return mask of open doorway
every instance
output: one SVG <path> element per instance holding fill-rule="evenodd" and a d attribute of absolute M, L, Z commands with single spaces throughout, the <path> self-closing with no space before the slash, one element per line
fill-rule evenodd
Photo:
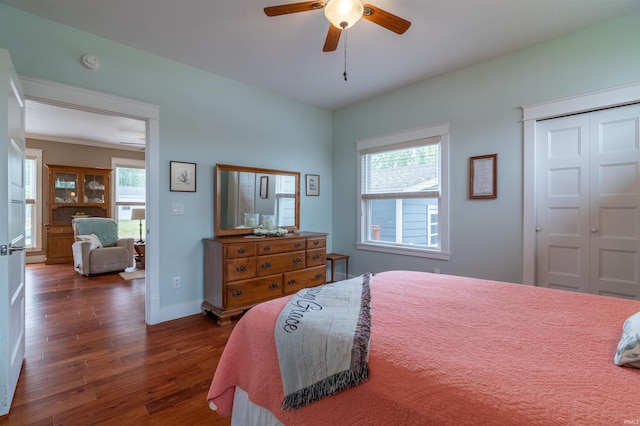
<path fill-rule="evenodd" d="M 146 257 L 145 314 L 146 323 L 153 324 L 160 322 L 159 297 L 159 286 L 155 277 L 158 265 L 158 250 L 154 238 L 157 234 L 157 224 L 153 212 L 157 210 L 159 186 L 153 176 L 157 176 L 158 172 L 159 111 L 157 107 L 128 99 L 35 79 L 21 77 L 27 100 L 50 106 L 66 109 L 71 114 L 100 114 L 104 118 L 122 123 L 142 123 L 144 126 L 142 131 L 138 128 L 128 132 L 136 135 L 134 141 L 123 139 L 117 141 L 118 146 L 130 149 L 143 149 L 144 168 L 146 176 L 146 187 L 144 204 L 145 210 Z M 109 143 L 102 140 L 94 141 L 90 143 L 97 146 Z M 111 207 L 114 215 L 115 203 Z M 28 130 L 27 139 L 32 136 Z"/>
<path fill-rule="evenodd" d="M 67 215 L 58 214 L 61 210 L 70 209 L 71 214 L 79 214 L 105 216 L 115 219 L 118 224 L 119 238 L 134 238 L 139 245 L 143 239 L 136 225 L 144 225 L 131 216 L 133 209 L 144 212 L 146 197 L 146 174 L 145 165 L 146 121 L 134 118 L 93 112 L 28 99 L 25 103 L 26 157 L 26 206 L 27 263 L 45 262 L 49 264 L 70 262 L 71 256 L 69 244 L 72 239 Z M 87 184 L 95 186 L 94 190 L 79 183 L 83 193 L 68 200 L 61 198 L 69 190 L 52 185 L 50 173 L 66 178 L 68 171 L 56 173 L 58 166 L 95 170 L 100 181 L 93 180 Z M 70 195 L 75 195 L 77 190 L 71 189 Z M 60 232 L 63 225 L 67 232 Z"/>

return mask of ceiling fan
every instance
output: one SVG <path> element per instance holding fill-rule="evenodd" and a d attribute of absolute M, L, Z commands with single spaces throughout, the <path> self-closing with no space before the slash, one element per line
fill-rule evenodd
<path fill-rule="evenodd" d="M 324 52 L 331 52 L 336 50 L 342 30 L 350 27 L 361 18 L 366 19 L 398 34 L 402 34 L 410 27 L 411 22 L 390 13 L 386 11 L 369 4 L 363 4 L 358 0 L 330 0 L 326 1 L 311 1 L 273 6 L 264 8 L 265 14 L 270 17 L 301 12 L 325 9 L 325 15 L 331 24 L 329 28 L 323 49 Z"/>

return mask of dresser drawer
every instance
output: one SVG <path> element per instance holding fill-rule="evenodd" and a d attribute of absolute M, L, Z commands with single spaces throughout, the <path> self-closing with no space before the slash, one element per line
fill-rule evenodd
<path fill-rule="evenodd" d="M 317 286 L 326 283 L 326 269 L 324 265 L 316 267 L 310 268 L 301 271 L 289 272 L 284 274 L 284 294 L 289 294 L 294 293 L 303 288 Z"/>
<path fill-rule="evenodd" d="M 279 241 L 262 241 L 257 244 L 257 253 L 259 256 L 264 255 L 281 253 L 295 251 L 303 250 L 306 248 L 305 244 L 305 240 L 300 238 L 292 239 L 285 237 Z"/>
<path fill-rule="evenodd" d="M 226 291 L 227 303 L 227 307 L 232 308 L 254 304 L 262 301 L 271 299 L 282 296 L 283 292 L 282 285 L 282 275 L 279 274 L 271 276 L 242 281 L 227 285 Z"/>
<path fill-rule="evenodd" d="M 251 243 L 241 243 L 239 244 L 231 244 L 224 246 L 225 250 L 226 258 L 230 258 L 247 257 L 255 256 L 256 252 L 255 244 Z"/>
<path fill-rule="evenodd" d="M 326 264 L 326 249 L 324 248 L 319 249 L 307 250 L 306 255 L 306 267 L 318 266 Z"/>
<path fill-rule="evenodd" d="M 311 249 L 326 248 L 326 237 L 316 237 L 312 238 L 307 238 L 306 241 L 306 248 L 307 250 Z"/>
<path fill-rule="evenodd" d="M 233 281 L 247 279 L 256 277 L 256 257 L 240 257 L 242 258 L 228 259 L 226 262 L 226 279 L 229 281 Z"/>
<path fill-rule="evenodd" d="M 305 268 L 305 259 L 306 255 L 305 251 L 298 251 L 296 252 L 284 253 L 257 257 L 257 271 L 256 269 L 257 276 L 263 276 L 271 274 L 296 270 Z"/>

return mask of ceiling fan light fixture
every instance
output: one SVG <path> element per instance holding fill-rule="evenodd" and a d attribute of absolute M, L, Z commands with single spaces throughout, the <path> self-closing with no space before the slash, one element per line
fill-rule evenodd
<path fill-rule="evenodd" d="M 346 29 L 352 26 L 362 17 L 364 9 L 363 4 L 358 0 L 331 0 L 325 5 L 324 9 L 325 15 L 331 24 L 338 28 Z"/>

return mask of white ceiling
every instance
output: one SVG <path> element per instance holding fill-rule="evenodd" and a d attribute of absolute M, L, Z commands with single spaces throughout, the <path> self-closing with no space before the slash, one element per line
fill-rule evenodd
<path fill-rule="evenodd" d="M 67 143 L 109 147 L 113 148 L 116 144 L 118 149 L 144 150 L 146 138 L 146 125 L 145 121 L 124 117 L 107 115 L 55 106 L 27 99 L 25 111 L 25 129 L 27 137 L 37 139 Z"/>
<path fill-rule="evenodd" d="M 348 30 L 347 82 L 342 77 L 345 56 L 343 38 L 335 52 L 323 53 L 322 48 L 329 24 L 321 10 L 271 17 L 265 15 L 262 8 L 290 2 L 277 0 L 122 0 L 97 1 L 77 0 L 0 0 L 0 2 L 36 15 L 146 51 L 318 107 L 334 110 L 402 86 L 486 60 L 569 33 L 594 24 L 640 10 L 640 0 L 372 0 L 373 5 L 411 21 L 412 25 L 404 35 L 398 35 L 366 20 L 361 20 Z M 84 52 L 99 56 L 100 52 Z"/>

